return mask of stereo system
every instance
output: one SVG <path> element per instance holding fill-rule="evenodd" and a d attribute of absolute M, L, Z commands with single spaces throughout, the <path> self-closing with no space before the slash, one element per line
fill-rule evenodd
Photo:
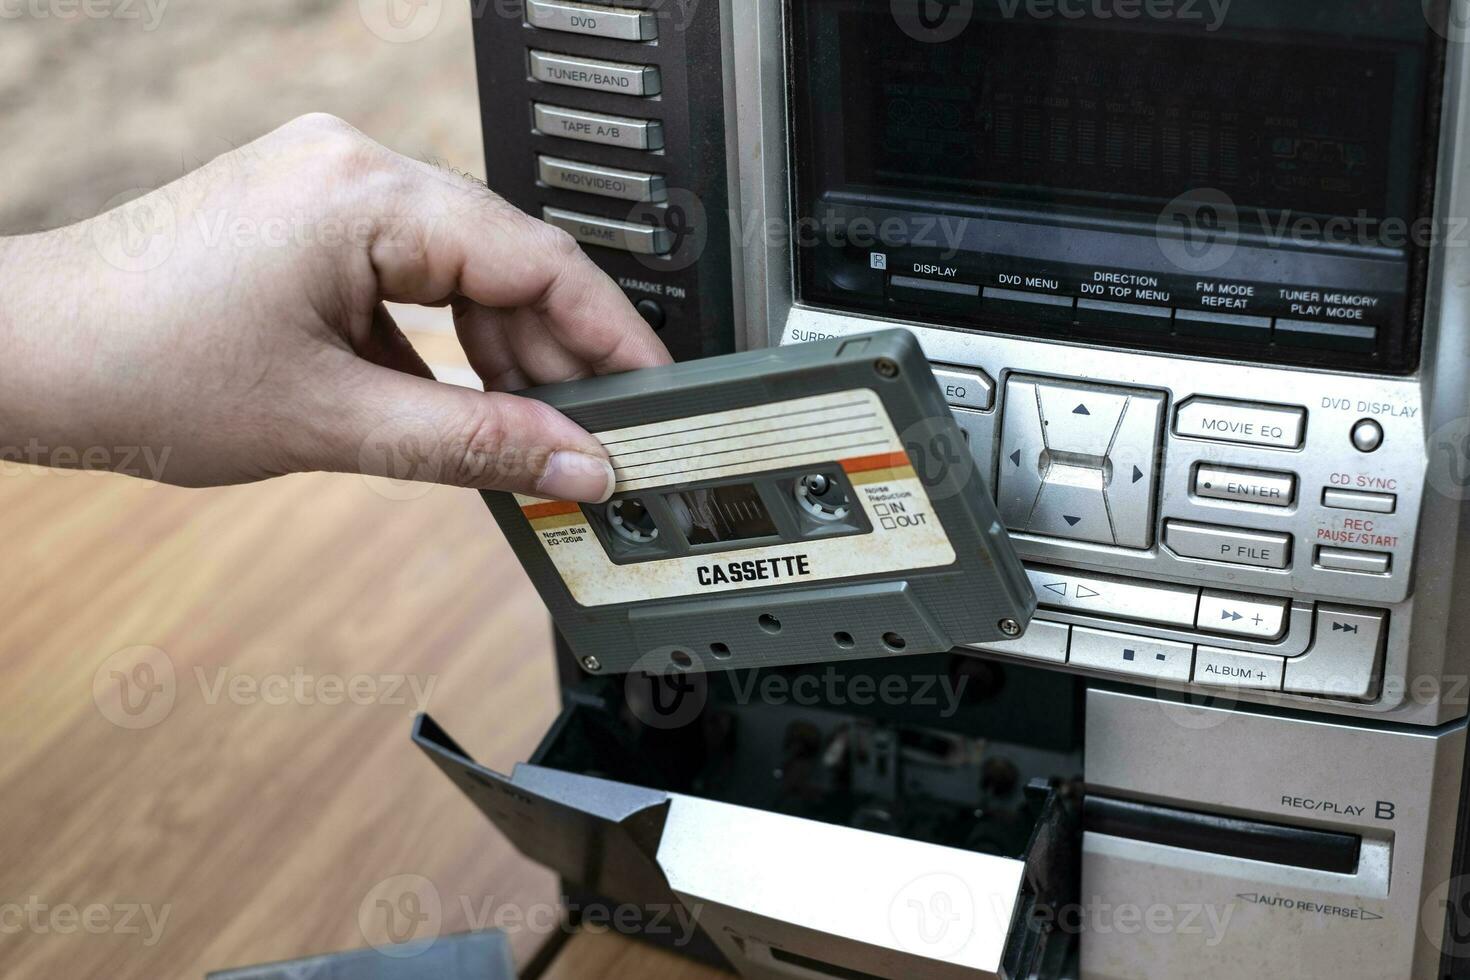
<path fill-rule="evenodd" d="M 1465 777 L 1470 477 L 1470 252 L 1461 240 L 1470 209 L 1470 38 L 1446 0 L 1241 0 L 1220 4 L 994 0 L 520 1 L 477 11 L 475 26 L 490 185 L 518 206 L 572 233 L 682 360 L 903 329 L 916 339 L 1040 603 L 1026 632 L 932 655 L 797 667 L 733 647 L 719 662 L 613 677 L 585 670 L 592 648 L 558 646 L 565 713 L 528 767 L 502 780 L 438 734 L 424 744 L 525 852 L 557 868 L 573 897 L 669 896 L 713 910 L 690 953 L 762 980 L 866 977 L 1231 978 L 1250 976 L 1470 978 L 1470 781 Z M 590 515 L 591 535 L 638 568 L 637 542 L 617 537 L 616 521 L 652 521 L 670 547 L 700 549 L 682 528 L 679 489 L 663 487 L 647 513 Z M 969 921 L 963 941 L 928 943 L 903 915 L 995 899 L 1002 914 Z M 637 852 L 617 868 L 568 860 L 616 842 Z M 843 695 L 925 675 L 897 701 Z M 1157 935 L 1119 927 L 1126 910 L 1167 923 Z M 722 505 L 750 514 L 751 487 L 720 487 Z M 751 694 L 820 689 L 815 702 Z M 920 700 L 929 689 L 954 691 L 950 709 Z"/>

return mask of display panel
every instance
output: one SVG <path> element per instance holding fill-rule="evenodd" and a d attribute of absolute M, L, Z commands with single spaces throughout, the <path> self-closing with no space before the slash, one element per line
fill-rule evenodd
<path fill-rule="evenodd" d="M 1166 15 L 1124 18 L 1105 4 L 972 3 L 928 6 L 945 17 L 911 23 L 887 0 L 792 0 L 792 54 L 798 265 L 804 300 L 961 325 L 1257 359 L 1403 370 L 1415 363 L 1424 253 L 1436 234 L 1427 222 L 1438 44 L 1418 5 L 1241 1 L 1223 6 L 1155 4 Z"/>

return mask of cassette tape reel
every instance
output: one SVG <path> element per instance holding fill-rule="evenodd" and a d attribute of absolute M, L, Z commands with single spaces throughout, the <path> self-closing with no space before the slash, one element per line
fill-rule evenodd
<path fill-rule="evenodd" d="M 602 440 L 612 458 L 618 486 L 610 503 L 590 506 L 487 491 L 485 499 L 585 670 L 613 673 L 642 669 L 705 671 L 927 653 L 1015 637 L 1029 622 L 1036 600 L 984 484 L 917 343 L 907 331 L 893 331 L 746 353 L 536 389 L 524 393 L 556 407 Z"/>

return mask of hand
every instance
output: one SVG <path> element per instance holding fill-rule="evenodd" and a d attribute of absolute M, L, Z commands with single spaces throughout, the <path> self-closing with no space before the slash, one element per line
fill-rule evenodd
<path fill-rule="evenodd" d="M 127 470 L 142 460 L 164 461 L 150 477 L 185 486 L 234 484 L 305 470 L 358 472 L 597 503 L 612 494 L 613 474 L 601 444 L 555 409 L 505 392 L 535 385 L 668 363 L 667 351 L 612 281 L 587 258 L 568 235 L 518 211 L 471 179 L 399 156 L 331 117 L 309 115 L 216 160 L 172 185 L 74 227 L 0 242 L 0 441 L 11 457 L 50 465 Z M 452 306 L 459 340 L 490 393 L 437 383 L 385 309 L 384 301 Z"/>

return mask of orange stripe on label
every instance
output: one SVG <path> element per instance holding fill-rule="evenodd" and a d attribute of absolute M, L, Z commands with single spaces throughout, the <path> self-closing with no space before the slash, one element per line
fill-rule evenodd
<path fill-rule="evenodd" d="M 847 474 L 856 474 L 881 469 L 887 469 L 910 466 L 910 460 L 905 452 L 893 452 L 842 460 L 840 464 Z"/>
<path fill-rule="evenodd" d="M 580 505 L 574 502 L 553 501 L 522 507 L 523 513 L 528 520 L 533 521 L 543 518 L 571 514 L 580 512 Z"/>

